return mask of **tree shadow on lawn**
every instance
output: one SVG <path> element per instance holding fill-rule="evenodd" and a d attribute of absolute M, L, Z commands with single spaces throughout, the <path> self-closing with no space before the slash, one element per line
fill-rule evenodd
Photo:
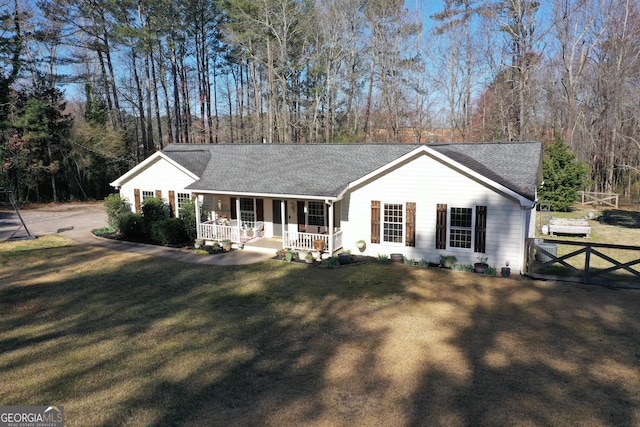
<path fill-rule="evenodd" d="M 603 221 L 610 225 L 622 227 L 635 229 L 640 228 L 640 212 L 631 211 L 623 210 L 605 210 Z"/>
<path fill-rule="evenodd" d="M 78 247 L 57 249 L 67 265 L 44 252 L 52 262 L 29 267 L 24 272 L 33 284 L 22 286 L 0 286 L 0 299 L 8 310 L 0 316 L 1 337 L 0 380 L 15 387 L 0 394 L 6 404 L 41 404 L 43 400 L 65 405 L 69 425 L 350 425 L 443 425 L 553 423 L 549 413 L 568 420 L 577 413 L 603 423 L 633 424 L 638 408 L 637 364 L 640 351 L 632 339 L 639 331 L 637 310 L 631 313 L 628 302 L 638 302 L 637 293 L 566 285 L 537 284 L 529 281 L 491 279 L 472 274 L 377 263 L 332 270 L 271 261 L 251 266 L 217 268 Z M 625 379 L 614 370 L 625 371 Z"/>
<path fill-rule="evenodd" d="M 357 334 L 335 315 L 351 299 L 388 304 L 401 289 L 399 278 L 377 289 L 369 289 L 364 285 L 379 283 L 373 274 L 333 270 L 320 275 L 303 266 L 289 266 L 279 263 L 240 267 L 203 267 L 101 250 L 86 250 L 82 246 L 54 249 L 35 249 L 25 256 L 23 266 L 15 268 L 16 282 L 0 287 L 0 300 L 5 310 L 0 318 L 3 336 L 0 340 L 2 371 L 12 373 L 6 380 L 28 377 L 37 371 L 41 380 L 29 390 L 18 387 L 3 396 L 3 401 L 25 404 L 51 399 L 66 405 L 70 424 L 90 410 L 83 405 L 99 406 L 95 396 L 107 394 L 114 397 L 95 419 L 81 418 L 92 425 L 122 425 L 126 424 L 169 425 L 180 424 L 202 408 L 213 405 L 228 409 L 254 404 L 256 396 L 264 400 L 266 391 L 273 387 L 294 399 L 317 389 L 308 385 L 321 379 L 324 362 L 333 354 L 332 346 L 357 336 L 368 343 L 373 337 L 368 334 Z"/>
<path fill-rule="evenodd" d="M 524 280 L 509 288 L 483 286 L 476 304 L 459 313 L 466 321 L 447 342 L 459 351 L 459 356 L 467 368 L 465 375 L 452 375 L 447 368 L 426 369 L 414 397 L 414 416 L 409 425 L 636 425 L 640 419 L 640 375 L 638 368 L 640 349 L 636 338 L 640 330 L 640 318 L 638 310 L 639 292 L 631 290 L 613 290 L 600 287 L 566 284 L 559 282 L 537 282 Z M 453 294 L 449 296 L 450 304 L 460 307 L 469 306 Z"/>

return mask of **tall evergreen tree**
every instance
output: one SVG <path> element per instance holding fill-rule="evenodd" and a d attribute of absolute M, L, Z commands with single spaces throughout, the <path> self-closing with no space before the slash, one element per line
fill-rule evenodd
<path fill-rule="evenodd" d="M 543 171 L 544 183 L 538 194 L 540 201 L 550 202 L 552 211 L 566 211 L 573 204 L 577 201 L 578 192 L 587 185 L 587 180 L 588 168 L 583 162 L 577 160 L 575 155 L 561 137 L 557 136 L 555 143 L 548 146 L 545 151 L 545 156 L 543 160 Z"/>
<path fill-rule="evenodd" d="M 69 195 L 68 187 L 64 182 L 60 185 L 62 170 L 62 164 L 69 151 L 68 136 L 73 121 L 68 114 L 63 114 L 66 105 L 61 91 L 51 86 L 49 81 L 42 76 L 36 75 L 34 86 L 30 92 L 26 94 L 26 102 L 15 122 L 17 135 L 23 146 L 28 152 L 25 174 L 29 177 L 25 183 L 27 187 L 27 193 L 35 196 L 36 201 L 59 201 L 63 195 L 67 199 Z"/>

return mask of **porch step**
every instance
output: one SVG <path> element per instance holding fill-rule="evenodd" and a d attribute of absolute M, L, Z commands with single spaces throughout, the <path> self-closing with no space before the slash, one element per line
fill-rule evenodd
<path fill-rule="evenodd" d="M 243 250 L 246 251 L 264 253 L 269 253 L 274 255 L 275 257 L 277 249 L 262 247 L 245 244 Z"/>
<path fill-rule="evenodd" d="M 266 238 L 255 241 L 256 242 L 245 243 L 244 250 L 249 251 L 264 253 L 269 253 L 275 255 L 278 250 L 282 248 L 282 240 L 273 238 Z"/>

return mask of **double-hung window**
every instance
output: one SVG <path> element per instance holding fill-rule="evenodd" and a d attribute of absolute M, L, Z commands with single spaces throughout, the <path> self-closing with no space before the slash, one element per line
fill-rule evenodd
<path fill-rule="evenodd" d="M 403 244 L 406 246 L 415 246 L 416 232 L 416 202 L 392 203 L 382 202 L 374 200 L 371 203 L 371 243 L 388 243 Z"/>
<path fill-rule="evenodd" d="M 191 197 L 189 193 L 177 193 L 177 198 L 176 196 L 177 204 L 178 214 L 180 213 L 180 209 L 181 209 L 185 202 L 190 201 Z"/>
<path fill-rule="evenodd" d="M 449 247 L 454 248 L 459 248 L 470 249 L 472 245 L 472 230 L 473 224 L 472 217 L 473 217 L 471 208 L 466 208 L 452 207 L 450 213 Z"/>
<path fill-rule="evenodd" d="M 487 206 L 463 207 L 449 207 L 445 204 L 437 204 L 436 227 L 436 249 L 447 249 L 449 248 L 473 250 L 474 252 L 485 253 L 487 210 Z"/>
<path fill-rule="evenodd" d="M 155 197 L 155 193 L 152 191 L 143 190 L 142 193 L 142 201 L 143 203 L 146 199 Z"/>
<path fill-rule="evenodd" d="M 255 222 L 255 218 L 254 199 L 252 198 L 240 198 L 240 218 L 243 224 L 246 222 L 252 223 Z"/>
<path fill-rule="evenodd" d="M 308 220 L 307 218 L 308 225 L 317 226 L 325 226 L 325 213 L 324 202 L 320 201 L 309 201 L 307 206 L 308 212 Z"/>
<path fill-rule="evenodd" d="M 404 204 L 389 203 L 385 203 L 383 210 L 383 241 L 391 243 L 403 243 L 403 234 L 404 223 L 403 218 L 404 208 Z"/>

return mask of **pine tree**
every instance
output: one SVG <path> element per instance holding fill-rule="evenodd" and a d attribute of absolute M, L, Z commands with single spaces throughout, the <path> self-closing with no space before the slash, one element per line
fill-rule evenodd
<path fill-rule="evenodd" d="M 576 160 L 576 156 L 559 136 L 556 136 L 555 143 L 546 148 L 545 158 L 543 160 L 543 171 L 544 183 L 539 192 L 539 199 L 546 202 L 550 202 L 552 211 L 567 211 L 572 204 L 577 200 L 578 191 L 586 187 L 588 183 L 587 177 L 588 167 L 582 162 Z"/>
<path fill-rule="evenodd" d="M 35 193 L 36 200 L 49 200 L 57 202 L 61 194 L 69 195 L 66 187 L 58 188 L 61 177 L 62 164 L 69 150 L 68 143 L 68 137 L 72 122 L 71 118 L 63 113 L 65 106 L 62 92 L 50 85 L 43 76 L 36 76 L 34 86 L 31 92 L 26 95 L 27 100 L 15 123 L 18 136 L 28 150 L 29 156 L 26 173 L 31 179 L 27 180 L 28 193 Z"/>

